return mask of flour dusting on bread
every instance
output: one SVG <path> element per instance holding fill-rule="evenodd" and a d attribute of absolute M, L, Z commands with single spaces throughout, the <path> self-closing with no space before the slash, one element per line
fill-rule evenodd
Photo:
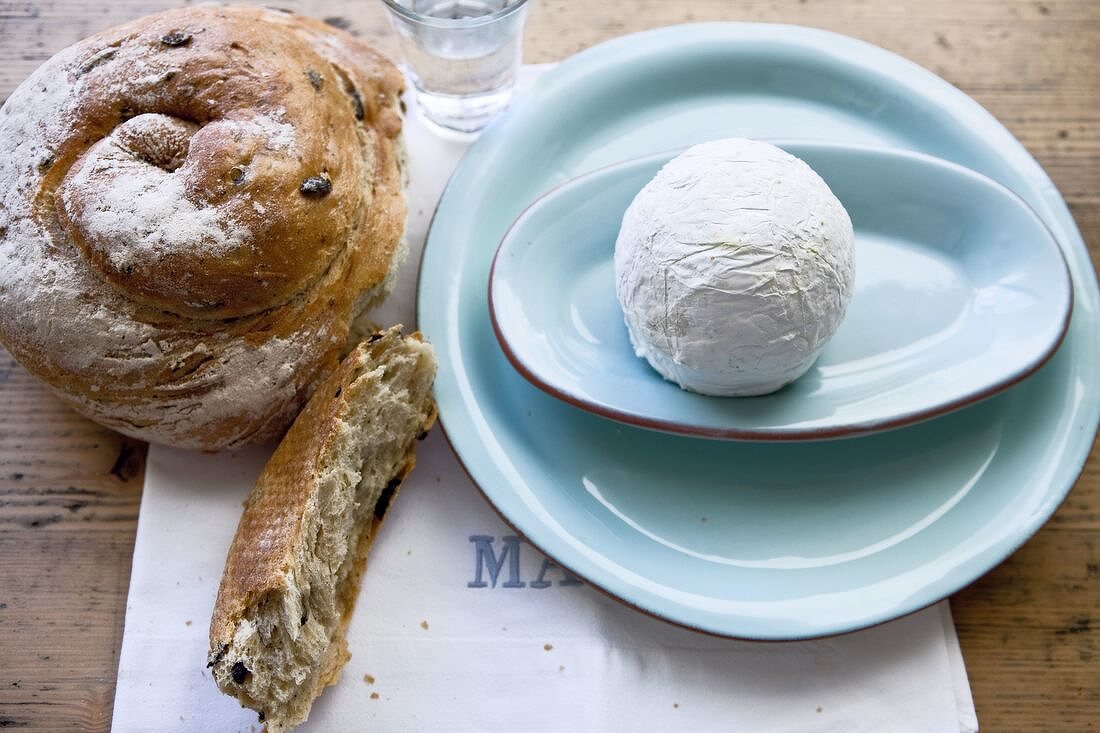
<path fill-rule="evenodd" d="M 169 253 L 219 257 L 246 243 L 245 232 L 241 224 L 214 207 L 199 205 L 191 201 L 185 188 L 183 176 L 165 171 L 158 175 L 148 173 L 149 166 L 108 137 L 89 152 L 96 157 L 94 163 L 85 162 L 58 190 L 65 209 L 80 211 L 78 223 L 84 237 L 105 250 L 113 268 L 123 270 Z"/>

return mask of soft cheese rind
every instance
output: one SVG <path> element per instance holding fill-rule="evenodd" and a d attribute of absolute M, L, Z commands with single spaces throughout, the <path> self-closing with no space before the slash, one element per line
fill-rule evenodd
<path fill-rule="evenodd" d="M 667 164 L 637 196 L 625 213 L 615 249 L 616 288 L 634 349 L 663 376 L 688 390 L 718 396 L 749 396 L 771 393 L 799 377 L 809 368 L 841 322 L 851 296 L 854 276 L 854 234 L 848 213 L 821 178 L 807 164 L 773 145 L 745 139 L 725 139 L 694 146 Z"/>

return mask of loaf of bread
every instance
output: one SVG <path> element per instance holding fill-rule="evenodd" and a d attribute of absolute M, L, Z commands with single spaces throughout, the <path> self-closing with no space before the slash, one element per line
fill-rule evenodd
<path fill-rule="evenodd" d="M 159 13 L 90 37 L 52 57 L 10 96 L 0 112 L 0 339 L 16 359 L 78 411 L 125 434 L 182 447 L 219 449 L 272 439 L 284 432 L 314 387 L 333 370 L 348 349 L 349 324 L 384 295 L 401 256 L 406 213 L 401 168 L 401 74 L 387 60 L 349 35 L 315 20 L 269 8 L 201 6 Z"/>
<path fill-rule="evenodd" d="M 312 397 L 264 469 L 250 495 L 231 546 L 211 622 L 208 664 L 220 689 L 258 712 L 271 733 L 280 733 L 305 720 L 313 702 L 326 685 L 334 683 L 349 655 L 344 636 L 356 599 L 368 549 L 390 503 L 414 464 L 413 446 L 434 421 L 435 411 L 429 390 L 437 367 L 431 348 L 416 335 L 404 337 L 396 327 L 375 335 L 354 350 Z"/>

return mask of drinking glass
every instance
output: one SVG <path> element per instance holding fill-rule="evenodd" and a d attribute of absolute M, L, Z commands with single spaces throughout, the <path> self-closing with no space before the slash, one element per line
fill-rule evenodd
<path fill-rule="evenodd" d="M 478 131 L 508 105 L 513 92 L 516 74 L 522 58 L 522 34 L 527 12 L 527 0 L 382 0 L 388 10 L 392 24 L 400 39 L 405 62 L 405 69 L 415 88 L 417 102 L 427 120 L 445 128 L 466 132 Z"/>

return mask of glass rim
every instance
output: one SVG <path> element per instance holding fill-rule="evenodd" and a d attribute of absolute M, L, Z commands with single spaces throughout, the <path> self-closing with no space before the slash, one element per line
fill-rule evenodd
<path fill-rule="evenodd" d="M 513 14 L 525 6 L 528 0 L 515 0 L 499 10 L 487 15 L 470 18 L 452 19 L 438 18 L 421 14 L 401 4 L 396 0 L 382 0 L 383 4 L 393 13 L 411 22 L 438 28 L 470 28 L 490 24 Z"/>

